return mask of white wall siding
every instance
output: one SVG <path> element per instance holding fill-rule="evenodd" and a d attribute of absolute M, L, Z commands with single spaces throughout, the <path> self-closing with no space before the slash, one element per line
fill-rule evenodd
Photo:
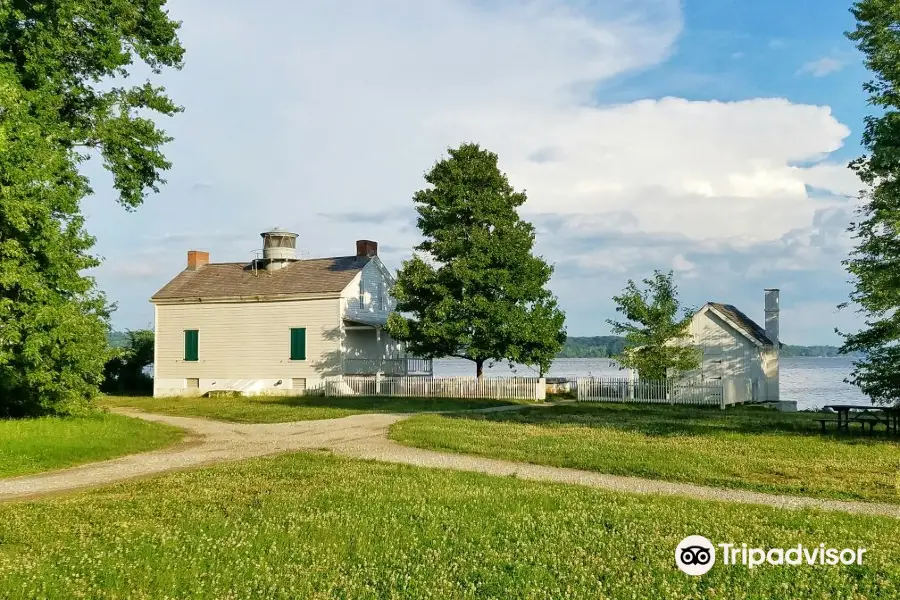
<path fill-rule="evenodd" d="M 160 304 L 156 306 L 156 344 L 154 395 L 177 395 L 186 389 L 186 380 L 190 378 L 200 379 L 199 393 L 242 386 L 264 388 L 249 390 L 255 393 L 289 393 L 292 378 L 306 378 L 309 383 L 325 377 L 340 374 L 341 358 L 340 298 L 273 302 L 209 303 L 177 305 Z M 290 360 L 290 328 L 301 327 L 306 328 L 306 361 Z M 195 329 L 199 331 L 199 361 L 184 361 L 184 330 Z"/>
<path fill-rule="evenodd" d="M 345 312 L 346 318 L 351 320 L 355 318 L 367 322 L 375 322 L 384 323 L 395 305 L 394 300 L 390 293 L 391 282 L 389 276 L 383 271 L 384 267 L 377 258 L 372 258 L 351 283 L 347 287 L 342 294 L 345 302 Z M 385 298 L 383 308 L 379 301 L 379 294 L 383 294 Z M 361 293 L 363 301 L 361 306 L 360 302 Z"/>
<path fill-rule="evenodd" d="M 691 322 L 690 331 L 695 344 L 703 350 L 703 359 L 700 370 L 690 375 L 701 375 L 705 379 L 719 377 L 725 379 L 739 377 L 750 378 L 754 391 L 754 399 L 760 400 L 766 397 L 766 381 L 761 362 L 759 348 L 745 336 L 735 330 L 711 311 L 705 311 L 701 314 L 695 315 Z"/>

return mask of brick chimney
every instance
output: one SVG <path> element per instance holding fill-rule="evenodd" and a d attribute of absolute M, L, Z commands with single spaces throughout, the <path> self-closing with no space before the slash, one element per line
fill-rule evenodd
<path fill-rule="evenodd" d="M 209 252 L 193 250 L 187 252 L 187 270 L 198 270 L 209 263 Z"/>
<path fill-rule="evenodd" d="M 378 246 L 377 242 L 369 240 L 356 240 L 356 246 L 357 250 L 356 255 L 359 258 L 377 256 L 377 252 Z"/>

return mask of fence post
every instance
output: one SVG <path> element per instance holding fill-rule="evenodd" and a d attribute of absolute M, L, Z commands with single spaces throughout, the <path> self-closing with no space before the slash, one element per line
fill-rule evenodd
<path fill-rule="evenodd" d="M 379 395 L 382 376 L 380 372 L 375 374 L 375 386 L 374 395 Z"/>
<path fill-rule="evenodd" d="M 546 400 L 546 378 L 542 377 L 538 379 L 536 394 L 536 400 L 542 401 Z"/>

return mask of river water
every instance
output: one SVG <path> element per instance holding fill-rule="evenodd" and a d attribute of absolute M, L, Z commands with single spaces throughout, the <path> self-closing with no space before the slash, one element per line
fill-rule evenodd
<path fill-rule="evenodd" d="M 844 357 L 834 358 L 796 358 L 780 358 L 780 370 L 781 400 L 797 400 L 799 409 L 810 409 L 827 404 L 870 404 L 868 399 L 854 386 L 843 382 L 852 369 L 852 359 Z M 551 377 L 625 377 L 627 372 L 618 370 L 614 362 L 607 359 L 556 359 L 546 376 Z M 474 363 L 458 359 L 434 360 L 434 376 L 475 376 Z M 526 366 L 519 365 L 512 369 L 505 363 L 485 368 L 485 376 L 536 376 L 537 372 Z"/>

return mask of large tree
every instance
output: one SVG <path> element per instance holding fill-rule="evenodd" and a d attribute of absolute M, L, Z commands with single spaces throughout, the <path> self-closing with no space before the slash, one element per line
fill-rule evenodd
<path fill-rule="evenodd" d="M 425 357 L 457 357 L 475 362 L 476 375 L 481 378 L 486 361 L 506 361 L 535 365 L 544 373 L 565 341 L 564 315 L 547 286 L 553 268 L 532 252 L 535 239 L 534 226 L 520 218 L 516 210 L 526 202 L 526 193 L 515 191 L 498 167 L 498 156 L 471 143 L 449 150 L 449 157 L 436 163 L 424 178 L 431 187 L 419 191 L 413 196 L 424 241 L 415 248 L 422 253 L 403 263 L 393 291 L 398 309 L 388 319 L 388 330 L 393 337 L 406 343 L 409 351 Z"/>
<path fill-rule="evenodd" d="M 659 381 L 664 380 L 673 373 L 681 373 L 697 369 L 700 364 L 700 352 L 689 343 L 690 335 L 689 326 L 694 310 L 689 308 L 682 309 L 678 300 L 673 272 L 663 273 L 657 270 L 651 278 L 643 280 L 644 290 L 640 289 L 634 281 L 630 279 L 621 294 L 613 297 L 618 312 L 624 315 L 626 322 L 608 320 L 614 334 L 624 334 L 626 346 L 622 353 L 614 357 L 621 366 L 636 370 L 641 379 Z"/>
<path fill-rule="evenodd" d="M 856 241 L 856 247 L 845 264 L 855 286 L 851 296 L 865 316 L 865 327 L 857 333 L 845 336 L 842 352 L 863 352 L 863 357 L 855 361 L 851 379 L 876 404 L 894 404 L 900 402 L 900 0 L 860 0 L 850 9 L 857 21 L 856 29 L 847 35 L 865 55 L 865 64 L 875 77 L 864 85 L 870 101 L 880 114 L 866 117 L 862 142 L 867 154 L 852 162 L 851 166 L 868 188 L 862 192 L 863 203 L 858 212 L 858 221 L 851 224 L 850 230 Z"/>
<path fill-rule="evenodd" d="M 157 87 L 148 82 L 137 85 L 118 85 L 134 63 L 143 63 L 155 75 L 164 67 L 180 68 L 184 51 L 177 37 L 178 24 L 169 19 L 162 0 L 6 0 L 0 3 L 0 416 L 65 410 L 96 395 L 107 357 L 108 303 L 84 271 L 100 263 L 90 252 L 94 240 L 85 230 L 79 202 L 93 191 L 78 166 L 97 155 L 112 176 L 119 203 L 128 209 L 137 208 L 150 191 L 158 191 L 162 172 L 170 167 L 160 148 L 170 139 L 148 118 L 152 113 L 172 115 L 181 110 Z"/>

